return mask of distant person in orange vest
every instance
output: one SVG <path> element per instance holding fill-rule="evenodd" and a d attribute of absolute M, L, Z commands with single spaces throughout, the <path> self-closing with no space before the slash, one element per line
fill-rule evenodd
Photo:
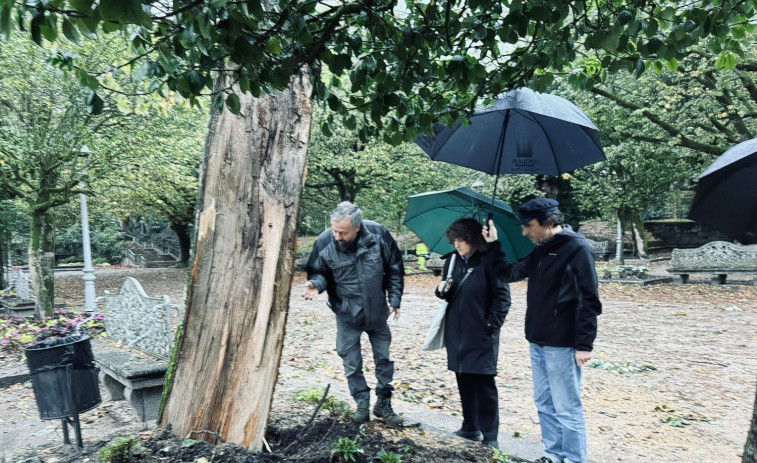
<path fill-rule="evenodd" d="M 428 269 L 425 267 L 426 258 L 431 257 L 428 248 L 424 242 L 419 242 L 416 246 L 415 251 L 417 259 L 418 270 L 424 271 Z"/>

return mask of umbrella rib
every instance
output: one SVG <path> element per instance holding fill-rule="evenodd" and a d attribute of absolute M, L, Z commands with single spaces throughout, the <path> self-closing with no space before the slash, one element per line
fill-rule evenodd
<path fill-rule="evenodd" d="M 551 138 L 549 134 L 537 117 L 534 116 L 533 120 L 541 129 L 544 134 L 546 139 L 548 143 L 552 154 L 552 158 L 554 159 L 558 174 L 560 174 L 561 170 L 559 165 L 559 161 L 557 156 L 555 156 L 555 150 Z"/>

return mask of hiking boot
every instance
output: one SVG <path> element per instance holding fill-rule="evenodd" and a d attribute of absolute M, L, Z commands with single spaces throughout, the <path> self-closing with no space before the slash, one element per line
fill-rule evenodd
<path fill-rule="evenodd" d="M 369 416 L 370 404 L 369 399 L 365 399 L 357 402 L 357 407 L 355 412 L 350 415 L 354 422 L 361 424 L 369 421 Z"/>
<path fill-rule="evenodd" d="M 481 432 L 477 430 L 468 431 L 461 429 L 453 432 L 453 434 L 459 437 L 473 441 L 482 441 L 483 437 Z"/>
<path fill-rule="evenodd" d="M 398 426 L 404 424 L 404 419 L 395 413 L 391 405 L 391 397 L 385 397 L 383 398 L 379 397 L 373 409 L 373 414 L 377 417 L 383 419 L 386 424 L 393 426 Z"/>
<path fill-rule="evenodd" d="M 553 463 L 552 459 L 546 456 L 544 456 L 534 461 L 533 463 Z"/>
<path fill-rule="evenodd" d="M 493 440 L 484 440 L 482 443 L 483 445 L 492 449 L 499 449 L 498 442 L 499 441 Z"/>

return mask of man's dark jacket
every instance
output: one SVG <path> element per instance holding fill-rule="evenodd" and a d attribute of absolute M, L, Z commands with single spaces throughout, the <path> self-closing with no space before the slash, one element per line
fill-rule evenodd
<path fill-rule="evenodd" d="M 500 335 L 500 330 L 510 307 L 510 295 L 509 286 L 498 273 L 499 262 L 506 260 L 503 252 L 492 247 L 486 252 L 475 252 L 466 263 L 455 251 L 455 262 L 452 275 L 453 282 L 448 291 L 443 295 L 436 289 L 436 295 L 449 301 L 445 322 L 444 334 L 448 360 L 448 369 L 460 373 L 487 375 L 496 375 Z M 444 266 L 443 279 L 447 276 L 450 259 L 448 258 Z M 470 270 L 470 275 L 460 284 Z"/>
<path fill-rule="evenodd" d="M 601 313 L 602 307 L 598 295 L 598 285 L 593 255 L 585 239 L 567 228 L 556 234 L 547 242 L 537 246 L 528 256 L 514 264 L 506 264 L 503 269 L 507 281 L 511 282 L 528 278 L 527 307 L 525 326 L 525 333 L 527 341 L 543 346 L 571 347 L 579 351 L 591 351 L 597 330 L 597 316 Z"/>
<path fill-rule="evenodd" d="M 404 266 L 401 253 L 394 239 L 386 228 L 375 222 L 363 220 L 354 250 L 341 251 L 334 240 L 331 228 L 321 233 L 315 242 L 307 264 L 308 278 L 319 292 L 327 291 L 330 306 L 335 313 L 355 325 L 367 330 L 380 326 L 385 323 L 389 315 L 389 307 L 399 308 L 404 286 Z"/>

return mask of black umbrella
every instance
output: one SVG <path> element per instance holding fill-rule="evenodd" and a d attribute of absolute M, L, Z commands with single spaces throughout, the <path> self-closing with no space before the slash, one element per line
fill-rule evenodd
<path fill-rule="evenodd" d="M 493 105 L 474 112 L 468 119 L 468 125 L 458 120 L 451 128 L 435 123 L 433 136 L 420 135 L 414 140 L 433 160 L 446 162 L 474 169 L 494 175 L 505 174 L 533 174 L 558 175 L 592 163 L 606 160 L 600 141 L 598 129 L 580 109 L 564 98 L 554 95 L 538 93 L 526 88 L 521 88 L 506 93 L 496 99 Z"/>
<path fill-rule="evenodd" d="M 701 174 L 689 214 L 689 218 L 697 222 L 721 231 L 743 244 L 757 244 L 757 185 L 757 138 L 736 145 L 725 152 Z"/>

